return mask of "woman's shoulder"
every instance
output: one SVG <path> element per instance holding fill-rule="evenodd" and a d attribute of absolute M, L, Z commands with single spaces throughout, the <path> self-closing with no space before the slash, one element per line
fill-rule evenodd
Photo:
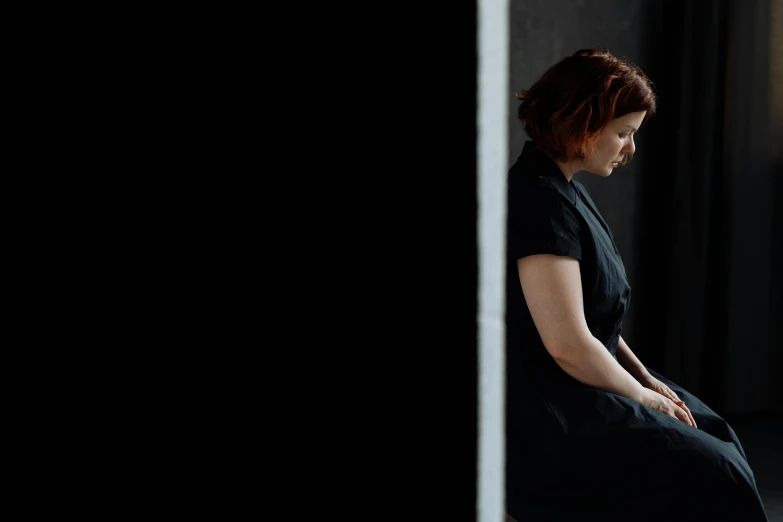
<path fill-rule="evenodd" d="M 525 195 L 535 197 L 540 195 L 554 192 L 558 192 L 557 189 L 547 176 L 535 169 L 521 164 L 517 162 L 508 170 L 508 182 L 509 190 L 513 189 L 521 195 Z"/>
<path fill-rule="evenodd" d="M 516 171 L 512 169 L 509 173 L 508 186 L 508 196 L 509 206 L 518 211 L 535 212 L 539 213 L 546 209 L 555 210 L 560 198 L 560 194 L 556 187 L 544 176 L 540 176 L 535 172 L 527 171 L 520 169 Z"/>

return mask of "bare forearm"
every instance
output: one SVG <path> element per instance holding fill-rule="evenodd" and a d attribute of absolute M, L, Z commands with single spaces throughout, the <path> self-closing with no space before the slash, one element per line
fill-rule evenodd
<path fill-rule="evenodd" d="M 564 371 L 578 381 L 589 386 L 637 400 L 644 389 L 638 381 L 615 360 L 603 344 L 594 337 L 590 337 L 581 344 L 559 352 L 555 360 Z"/>
<path fill-rule="evenodd" d="M 645 376 L 649 373 L 644 365 L 639 360 L 631 350 L 620 335 L 618 342 L 618 346 L 616 354 L 617 362 L 629 373 L 638 380 Z"/>

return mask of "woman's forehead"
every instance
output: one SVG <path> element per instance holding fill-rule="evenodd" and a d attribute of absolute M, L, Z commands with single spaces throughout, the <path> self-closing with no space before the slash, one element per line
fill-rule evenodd
<path fill-rule="evenodd" d="M 646 111 L 636 112 L 627 114 L 613 120 L 613 123 L 620 126 L 630 125 L 635 128 L 639 127 L 636 124 L 640 123 L 644 118 Z"/>

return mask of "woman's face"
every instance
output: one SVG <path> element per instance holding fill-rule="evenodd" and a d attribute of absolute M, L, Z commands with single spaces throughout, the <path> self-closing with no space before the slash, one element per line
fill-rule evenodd
<path fill-rule="evenodd" d="M 635 151 L 633 136 L 640 126 L 647 111 L 641 111 L 627 114 L 611 121 L 601 133 L 597 141 L 594 153 L 585 160 L 585 170 L 604 177 L 611 175 L 613 169 L 619 166 L 617 162 L 622 161 L 624 156 Z"/>

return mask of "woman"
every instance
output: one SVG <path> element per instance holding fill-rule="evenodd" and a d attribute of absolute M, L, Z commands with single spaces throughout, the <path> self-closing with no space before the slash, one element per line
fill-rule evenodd
<path fill-rule="evenodd" d="M 657 110 L 652 85 L 640 69 L 601 50 L 579 50 L 550 68 L 528 91 L 523 91 L 518 114 L 530 139 L 509 172 L 507 302 L 507 436 L 506 499 L 507 513 L 519 521 L 563 521 L 716 520 L 756 522 L 768 520 L 745 454 L 733 428 L 694 395 L 644 365 L 636 358 L 620 334 L 632 291 L 611 232 L 583 185 L 572 178 L 577 171 L 586 170 L 604 178 L 631 160 L 635 150 L 634 135 Z"/>

